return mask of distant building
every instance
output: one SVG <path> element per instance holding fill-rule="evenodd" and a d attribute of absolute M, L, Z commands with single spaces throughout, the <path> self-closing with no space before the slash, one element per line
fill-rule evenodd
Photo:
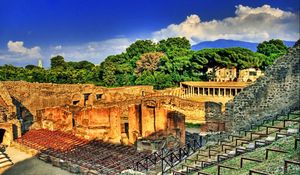
<path fill-rule="evenodd" d="M 208 68 L 207 72 L 206 73 L 210 76 L 210 80 L 217 82 L 230 82 L 234 81 L 241 82 L 252 82 L 256 81 L 257 78 L 265 74 L 259 69 L 257 68 L 250 68 L 239 70 L 239 74 L 237 74 L 237 69 L 233 67 L 234 68 Z"/>
<path fill-rule="evenodd" d="M 256 79 L 265 74 L 259 69 L 257 68 L 249 68 L 247 69 L 243 69 L 239 71 L 239 75 L 238 80 L 240 82 L 251 82 L 256 81 Z"/>
<path fill-rule="evenodd" d="M 42 59 L 40 57 L 38 60 L 38 65 L 37 66 L 41 68 L 43 68 Z"/>
<path fill-rule="evenodd" d="M 218 68 L 214 70 L 213 68 L 209 68 L 207 72 L 207 74 L 211 74 L 213 76 L 212 79 L 214 81 L 218 82 L 222 82 L 235 81 L 237 76 L 237 72 L 236 68 Z"/>

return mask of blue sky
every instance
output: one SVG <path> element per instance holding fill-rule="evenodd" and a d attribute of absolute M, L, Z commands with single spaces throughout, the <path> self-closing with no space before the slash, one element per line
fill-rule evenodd
<path fill-rule="evenodd" d="M 0 0 L 0 65 L 7 64 L 22 66 L 29 64 L 36 64 L 38 57 L 42 57 L 45 65 L 49 66 L 50 57 L 58 54 L 62 55 L 69 61 L 88 60 L 98 65 L 107 55 L 120 53 L 133 42 L 138 39 L 151 39 L 155 41 L 169 37 L 185 36 L 194 44 L 203 41 L 209 41 L 219 39 L 231 39 L 254 42 L 259 42 L 273 38 L 296 41 L 299 37 L 299 0 L 293 0 L 242 0 L 147 0 L 71 0 Z"/>

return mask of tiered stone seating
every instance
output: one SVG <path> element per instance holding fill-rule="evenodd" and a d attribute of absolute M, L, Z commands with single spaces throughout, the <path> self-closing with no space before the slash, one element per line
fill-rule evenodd
<path fill-rule="evenodd" d="M 138 153 L 134 147 L 129 146 L 119 145 L 97 141 L 89 141 L 82 139 L 78 138 L 74 135 L 58 131 L 51 131 L 43 129 L 37 130 L 31 130 L 21 137 L 16 140 L 17 142 L 26 146 L 40 151 L 40 159 L 49 162 L 49 161 L 55 166 L 59 166 L 70 171 L 74 173 L 79 173 L 83 169 L 96 172 L 96 173 L 115 174 L 124 170 L 131 168 L 134 164 L 134 162 L 149 154 L 147 153 Z"/>
<path fill-rule="evenodd" d="M 205 174 L 201 170 L 211 166 L 216 166 L 223 161 L 240 155 L 250 151 L 252 151 L 259 147 L 266 146 L 277 140 L 281 138 L 299 133 L 299 127 L 298 129 L 286 127 L 286 122 L 288 122 L 296 127 L 300 124 L 300 114 L 298 110 L 297 113 L 293 113 L 293 119 L 290 115 L 286 116 L 275 117 L 260 124 L 259 127 L 253 127 L 253 129 L 245 131 L 241 131 L 238 135 L 232 135 L 226 140 L 220 141 L 219 144 L 206 148 L 208 149 L 201 150 L 195 155 L 190 158 L 186 159 L 186 163 L 181 165 L 182 167 L 176 170 L 174 170 L 174 174 L 185 174 L 193 172 L 199 172 L 199 174 Z"/>

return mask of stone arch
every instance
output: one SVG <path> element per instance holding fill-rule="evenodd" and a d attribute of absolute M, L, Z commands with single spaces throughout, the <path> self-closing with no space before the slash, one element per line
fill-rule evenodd
<path fill-rule="evenodd" d="M 13 140 L 11 124 L 5 124 L 7 125 L 2 125 L 0 128 L 0 144 L 10 146 L 10 144 L 11 144 Z"/>
<path fill-rule="evenodd" d="M 81 99 L 81 95 L 79 94 L 74 94 L 72 97 L 72 104 L 70 105 L 80 105 Z"/>
<path fill-rule="evenodd" d="M 36 120 L 36 119 L 34 115 L 35 114 L 37 113 L 34 111 L 34 107 L 28 104 L 24 104 L 21 100 L 13 96 L 12 95 L 13 103 L 16 107 L 16 114 L 18 121 L 19 119 L 21 123 L 20 126 L 23 133 L 27 131 L 28 131 L 31 126 Z"/>

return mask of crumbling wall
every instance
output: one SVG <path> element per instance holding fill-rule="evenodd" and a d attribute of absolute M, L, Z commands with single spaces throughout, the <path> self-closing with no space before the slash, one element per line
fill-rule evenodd
<path fill-rule="evenodd" d="M 61 107 L 55 107 L 51 108 L 46 108 L 38 111 L 35 123 L 32 127 L 36 129 L 39 128 L 47 129 L 52 131 L 54 130 L 67 131 L 65 132 L 70 131 L 73 129 L 72 124 L 72 114 L 67 108 Z"/>
<path fill-rule="evenodd" d="M 300 51 L 300 42 L 298 41 L 293 48 L 289 49 L 287 54 L 277 59 L 274 64 L 266 69 L 265 76 L 261 77 L 253 84 L 247 87 L 241 92 L 230 102 L 226 104 L 226 108 L 225 115 L 226 119 L 230 121 L 230 125 L 227 127 L 234 130 L 249 128 L 251 123 L 254 123 L 268 116 L 273 115 L 279 114 L 283 112 L 287 112 L 289 109 L 297 107 L 299 108 L 300 88 L 300 65 L 299 61 Z"/>
<path fill-rule="evenodd" d="M 36 111 L 44 108 L 68 105 L 73 105 L 74 100 L 78 106 L 91 106 L 100 101 L 105 103 L 109 102 L 122 101 L 130 99 L 134 99 L 138 96 L 142 96 L 142 92 L 153 92 L 153 86 L 140 86 L 128 87 L 112 88 L 108 88 L 97 86 L 90 84 L 63 84 L 41 83 L 32 83 L 21 81 L 4 81 L 0 83 L 0 90 L 2 93 L 2 85 L 7 91 L 11 97 L 12 97 L 30 111 L 30 113 L 34 116 L 36 115 Z M 88 99 L 86 101 L 84 96 L 87 95 Z"/>
<path fill-rule="evenodd" d="M 2 83 L 1 81 L 0 83 L 0 104 L 1 108 L 11 114 L 11 113 L 16 112 L 14 106 L 14 105 L 10 96 L 7 90 Z"/>

